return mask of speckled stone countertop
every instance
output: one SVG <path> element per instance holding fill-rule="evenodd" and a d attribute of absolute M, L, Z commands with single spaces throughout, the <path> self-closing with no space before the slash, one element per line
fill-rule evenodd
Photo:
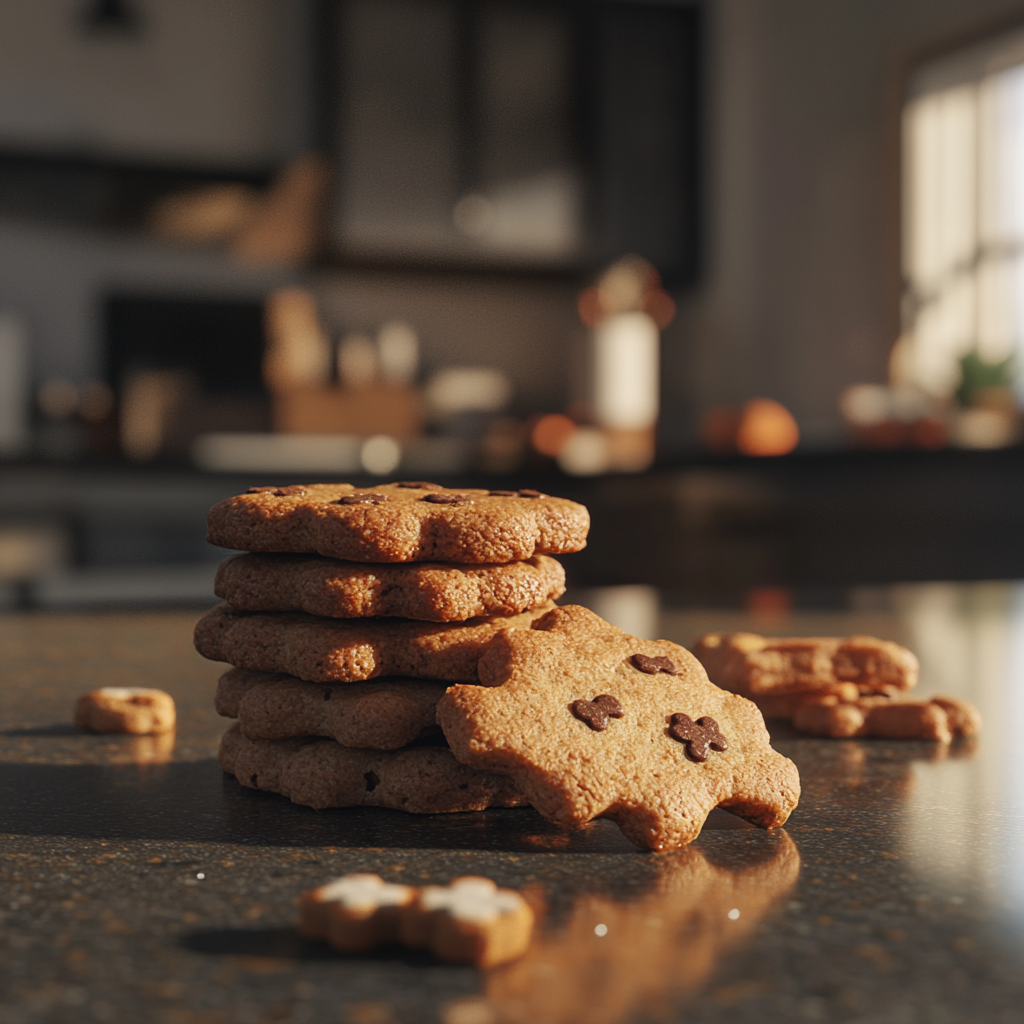
<path fill-rule="evenodd" d="M 548 1024 L 664 1020 L 751 1022 L 832 1021 L 865 1024 L 1019 1023 L 1024 1018 L 1024 600 L 1016 586 L 990 585 L 892 588 L 860 595 L 861 611 L 794 614 L 761 621 L 735 612 L 663 612 L 653 629 L 685 644 L 706 628 L 752 627 L 777 634 L 871 632 L 912 644 L 923 660 L 921 693 L 949 692 L 976 700 L 987 720 L 981 742 L 947 749 L 920 742 L 814 740 L 773 728 L 774 743 L 800 767 L 804 797 L 784 830 L 766 834 L 719 810 L 690 849 L 665 855 L 637 851 L 605 820 L 566 834 L 527 809 L 429 817 L 366 809 L 317 812 L 239 786 L 220 771 L 213 754 L 226 722 L 212 711 L 213 686 L 221 669 L 191 652 L 192 614 L 28 614 L 0 617 L 0 1022 L 144 1021 L 205 1024 L 305 1021 L 361 1024 L 435 1020 L 443 1024 Z M 300 940 L 293 928 L 299 891 L 352 870 L 380 872 L 386 879 L 423 884 L 473 872 L 514 887 L 532 887 L 548 910 L 525 958 L 490 972 L 438 964 L 426 955 L 395 950 L 351 958 Z M 179 726 L 172 749 L 154 740 L 79 735 L 68 725 L 75 695 L 98 685 L 147 685 L 167 689 L 179 704 Z"/>

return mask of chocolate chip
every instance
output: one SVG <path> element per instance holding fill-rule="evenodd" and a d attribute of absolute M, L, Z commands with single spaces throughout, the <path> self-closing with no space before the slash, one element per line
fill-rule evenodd
<path fill-rule="evenodd" d="M 574 716 L 589 725 L 593 731 L 604 731 L 608 726 L 610 718 L 622 718 L 624 714 L 624 709 L 619 701 L 614 697 L 606 694 L 597 696 L 591 701 L 581 699 L 570 703 L 570 709 Z"/>
<path fill-rule="evenodd" d="M 420 481 L 400 481 L 394 485 L 401 488 L 420 489 L 435 491 L 443 490 L 442 486 L 435 483 Z"/>
<path fill-rule="evenodd" d="M 363 775 L 366 782 L 366 791 L 372 791 L 379 785 L 380 781 L 379 777 L 372 771 L 369 771 Z"/>
<path fill-rule="evenodd" d="M 704 762 L 709 754 L 709 748 L 718 751 L 728 750 L 727 740 L 721 733 L 717 722 L 711 717 L 702 717 L 695 722 L 686 713 L 675 713 L 671 715 L 668 732 L 671 737 L 687 745 L 689 754 L 695 761 Z"/>
<path fill-rule="evenodd" d="M 681 674 L 680 670 L 672 660 L 664 656 L 653 657 L 639 653 L 628 659 L 635 668 L 647 674 L 655 674 L 662 672 L 673 675 Z"/>
<path fill-rule="evenodd" d="M 306 494 L 306 488 L 298 485 L 291 485 L 286 487 L 266 486 L 249 487 L 247 493 L 251 494 L 260 493 L 266 493 L 275 496 L 300 496 Z"/>
<path fill-rule="evenodd" d="M 513 497 L 517 496 L 517 492 L 512 490 L 490 490 L 488 495 L 493 496 Z"/>
<path fill-rule="evenodd" d="M 542 498 L 546 496 L 543 493 L 533 489 L 521 489 L 517 492 L 519 497 L 530 498 Z"/>
<path fill-rule="evenodd" d="M 467 495 L 443 493 L 432 493 L 424 496 L 419 500 L 437 504 L 451 505 L 458 504 L 466 504 L 473 503 L 473 499 Z"/>
<path fill-rule="evenodd" d="M 366 504 L 375 505 L 383 503 L 389 500 L 387 496 L 376 492 L 355 492 L 338 499 L 335 503 L 342 505 L 349 505 Z"/>

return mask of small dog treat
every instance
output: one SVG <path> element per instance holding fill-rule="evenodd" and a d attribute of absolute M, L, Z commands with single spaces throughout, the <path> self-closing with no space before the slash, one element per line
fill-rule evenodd
<path fill-rule="evenodd" d="M 477 662 L 496 632 L 512 627 L 526 628 L 551 608 L 548 604 L 516 616 L 474 620 L 464 624 L 439 624 L 389 619 L 360 619 L 344 620 L 316 617 L 300 613 L 236 613 L 223 603 L 206 614 L 195 627 L 195 648 L 206 658 L 257 671 L 282 672 L 313 682 L 354 682 L 381 676 L 398 676 L 455 681 L 477 681 Z"/>
<path fill-rule="evenodd" d="M 765 713 L 789 715 L 795 705 L 774 699 L 794 694 L 818 693 L 849 697 L 851 685 L 856 686 L 858 695 L 882 693 L 890 695 L 913 688 L 918 679 L 918 661 L 910 651 L 894 643 L 865 636 L 842 638 L 767 638 L 751 633 L 722 634 L 713 632 L 700 638 L 694 648 L 694 653 L 716 685 L 755 700 Z"/>
<path fill-rule="evenodd" d="M 440 960 L 453 963 L 467 963 L 486 969 L 521 956 L 529 946 L 534 923 L 533 911 L 523 898 L 514 890 L 500 889 L 489 878 L 465 876 L 454 880 L 447 886 L 428 886 L 421 889 L 416 900 L 404 908 L 400 915 L 399 936 L 406 945 L 430 949 Z"/>
<path fill-rule="evenodd" d="M 280 739 L 314 736 L 328 737 L 347 747 L 393 750 L 406 746 L 425 733 L 439 732 L 435 723 L 436 705 L 446 688 L 445 684 L 417 680 L 387 679 L 370 682 L 334 685 L 305 682 L 288 675 L 253 672 L 243 669 L 231 669 L 220 678 L 215 699 L 218 714 L 237 719 L 241 732 L 249 739 Z"/>
<path fill-rule="evenodd" d="M 431 563 L 380 565 L 338 561 L 317 556 L 246 554 L 233 557 L 219 566 L 214 592 L 239 611 L 299 611 L 320 616 L 344 618 L 391 616 L 434 622 L 455 622 L 477 617 L 514 615 L 559 598 L 565 591 L 565 571 L 557 560 L 540 554 L 522 562 L 479 566 Z"/>
<path fill-rule="evenodd" d="M 249 740 L 241 733 L 236 722 L 222 737 L 218 758 L 222 768 L 244 786 L 280 794 L 299 804 L 320 810 L 329 807 L 376 806 L 417 813 L 441 813 L 523 806 L 526 802 L 511 779 L 482 773 L 458 763 L 447 748 L 419 747 L 390 752 L 349 749 L 327 739 Z"/>
<path fill-rule="evenodd" d="M 623 632 L 582 607 L 572 606 L 551 610 L 531 628 L 500 632 L 478 665 L 481 685 L 452 685 L 438 704 L 437 718 L 458 760 L 478 770 L 508 775 L 537 810 L 548 819 L 572 826 L 599 816 L 611 817 L 634 844 L 660 850 L 674 849 L 693 841 L 713 807 L 720 806 L 765 828 L 783 824 L 799 799 L 799 776 L 793 763 L 772 749 L 761 714 L 750 701 L 715 687 L 690 653 L 669 641 L 642 641 Z M 594 697 L 614 700 L 623 713 L 599 729 L 577 715 L 580 700 L 595 704 Z M 702 731 L 700 737 L 681 739 L 683 715 Z M 656 672 L 637 667 L 638 654 L 644 666 L 657 665 Z"/>
<path fill-rule="evenodd" d="M 75 706 L 74 723 L 76 728 L 98 733 L 123 733 L 137 735 L 168 733 L 175 729 L 176 711 L 174 702 L 170 695 L 160 689 L 119 687 L 106 687 L 89 692 L 79 697 Z"/>
<path fill-rule="evenodd" d="M 413 562 L 504 563 L 524 560 L 536 554 L 555 554 L 579 551 L 585 546 L 590 517 L 585 507 L 574 502 L 525 490 L 500 495 L 484 490 L 448 491 L 425 482 L 402 482 L 360 490 L 349 484 L 317 484 L 296 488 L 261 487 L 216 504 L 208 515 L 208 540 L 215 545 L 247 551 L 309 553 L 358 562 Z"/>
<path fill-rule="evenodd" d="M 955 735 L 972 736 L 980 732 L 981 718 L 976 708 L 968 702 L 942 697 L 926 701 L 892 700 L 883 696 L 857 698 L 854 702 L 842 702 L 833 696 L 805 698 L 793 712 L 792 723 L 798 730 L 820 736 L 837 737 L 863 736 L 896 739 L 919 739 L 949 743 Z"/>
<path fill-rule="evenodd" d="M 418 890 L 409 886 L 386 883 L 377 874 L 351 874 L 301 894 L 299 902 L 299 930 L 304 938 L 316 941 L 327 941 L 340 952 L 361 952 L 378 945 L 397 941 L 401 911 L 416 899 Z"/>

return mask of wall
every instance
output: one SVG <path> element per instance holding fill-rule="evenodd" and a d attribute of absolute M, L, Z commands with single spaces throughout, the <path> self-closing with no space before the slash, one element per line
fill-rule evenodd
<path fill-rule="evenodd" d="M 126 7 L 138 20 L 138 31 L 85 31 L 84 13 L 95 6 L 94 0 L 6 0 L 0 4 L 0 144 L 7 148 L 70 153 L 181 166 L 222 167 L 233 170 L 270 168 L 310 144 L 309 75 L 300 69 L 310 27 L 307 2 L 296 0 L 127 0 Z"/>
<path fill-rule="evenodd" d="M 708 0 L 705 258 L 701 282 L 680 298 L 680 316 L 665 335 L 663 449 L 670 455 L 693 447 L 700 412 L 711 404 L 768 394 L 796 411 L 809 444 L 838 438 L 837 395 L 850 382 L 884 379 L 888 351 L 899 330 L 898 209 L 898 123 L 903 69 L 913 55 L 930 46 L 1024 14 L 1024 0 Z M 257 292 L 288 275 L 246 273 L 215 257 L 135 241 L 0 223 L 0 306 L 25 313 L 33 334 L 36 377 L 58 373 L 87 376 L 98 366 L 97 310 L 106 287 L 223 288 L 233 294 Z M 513 372 L 524 409 L 556 405 L 562 398 L 574 325 L 569 284 L 447 278 L 439 291 L 432 276 L 380 277 L 341 275 L 330 289 L 339 326 L 371 326 L 399 311 L 423 330 L 426 361 L 495 362 Z M 37 4 L 1 4 L 0 13 L 7 19 L 24 9 L 68 17 L 78 0 L 42 0 Z M 282 0 L 259 0 L 263 28 Z M 217 0 L 217 10 L 234 10 L 241 0 Z M 141 8 L 154 11 L 153 0 L 139 0 Z"/>
<path fill-rule="evenodd" d="M 889 349 L 899 333 L 898 196 L 899 185 L 898 122 L 904 70 L 916 53 L 1024 15 L 1022 0 L 710 0 L 708 21 L 705 264 L 701 283 L 681 298 L 679 318 L 665 337 L 663 441 L 667 453 L 693 446 L 699 413 L 710 405 L 764 395 L 781 400 L 796 413 L 808 444 L 824 444 L 841 436 L 836 403 L 840 391 L 852 382 L 884 380 Z"/>

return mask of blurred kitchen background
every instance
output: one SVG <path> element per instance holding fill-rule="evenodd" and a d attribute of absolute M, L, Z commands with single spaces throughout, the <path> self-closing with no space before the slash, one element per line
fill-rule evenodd
<path fill-rule="evenodd" d="M 573 588 L 616 621 L 650 615 L 657 588 L 678 604 L 737 605 L 765 614 L 868 601 L 879 582 L 1024 578 L 1024 1 L 1010 0 L 32 0 L 0 0 L 0 608 L 208 603 L 219 551 L 204 544 L 207 506 L 254 483 L 431 478 L 450 486 L 532 486 L 587 502 L 595 518 L 589 549 L 565 560 Z"/>

